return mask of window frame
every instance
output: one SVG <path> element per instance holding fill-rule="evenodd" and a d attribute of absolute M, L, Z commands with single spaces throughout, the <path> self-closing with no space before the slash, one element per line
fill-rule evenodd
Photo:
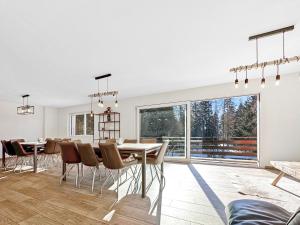
<path fill-rule="evenodd" d="M 95 134 L 87 134 L 87 114 L 90 114 L 90 112 L 80 112 L 78 113 L 73 113 L 69 114 L 69 136 L 72 137 L 79 137 L 88 136 L 92 136 Z M 73 117 L 77 118 L 75 117 L 78 115 L 84 115 L 84 119 L 83 123 L 84 121 L 83 128 L 83 134 L 81 135 L 76 135 L 75 126 L 74 128 L 73 125 Z M 94 127 L 95 129 L 95 123 L 93 120 Z M 76 127 L 76 118 L 75 120 L 75 125 Z"/>

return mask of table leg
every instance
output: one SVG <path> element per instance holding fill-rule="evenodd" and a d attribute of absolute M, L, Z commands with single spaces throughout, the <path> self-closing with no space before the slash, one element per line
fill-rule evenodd
<path fill-rule="evenodd" d="M 2 146 L 2 167 L 5 168 L 6 167 L 5 160 L 5 152 Z"/>
<path fill-rule="evenodd" d="M 279 181 L 285 174 L 284 172 L 280 172 L 280 174 L 276 177 L 272 183 L 273 186 L 276 186 Z"/>
<path fill-rule="evenodd" d="M 34 173 L 37 173 L 37 148 L 38 148 L 35 144 L 34 149 L 34 153 L 33 162 L 34 166 L 33 164 L 34 169 Z"/>
<path fill-rule="evenodd" d="M 142 198 L 145 198 L 146 196 L 146 151 L 143 151 L 142 156 Z"/>
<path fill-rule="evenodd" d="M 163 180 L 164 166 L 164 162 L 162 162 L 161 165 L 161 182 Z"/>
<path fill-rule="evenodd" d="M 64 162 L 62 162 L 62 175 L 64 175 L 66 171 L 66 163 Z M 64 176 L 63 179 L 63 181 L 66 181 L 66 176 Z"/>

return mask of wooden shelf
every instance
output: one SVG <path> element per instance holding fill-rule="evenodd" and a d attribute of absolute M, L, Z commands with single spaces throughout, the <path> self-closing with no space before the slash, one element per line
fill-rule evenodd
<path fill-rule="evenodd" d="M 120 138 L 120 113 L 116 112 L 112 112 L 108 113 L 101 113 L 95 114 L 94 118 L 94 122 L 98 122 L 98 126 L 95 131 L 93 136 L 93 140 L 101 140 L 112 139 L 116 139 Z M 98 118 L 98 120 L 95 119 Z M 109 121 L 108 119 L 109 116 Z"/>

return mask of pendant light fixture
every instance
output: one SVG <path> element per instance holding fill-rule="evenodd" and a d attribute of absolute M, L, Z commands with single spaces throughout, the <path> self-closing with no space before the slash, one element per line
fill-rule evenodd
<path fill-rule="evenodd" d="M 98 106 L 102 108 L 104 107 L 104 104 L 103 97 L 110 96 L 116 97 L 115 98 L 115 107 L 118 107 L 118 98 L 117 100 L 118 95 L 118 91 L 109 91 L 109 87 L 108 78 L 111 77 L 111 74 L 106 74 L 104 75 L 103 75 L 95 77 L 95 81 L 96 79 L 98 83 L 98 92 L 93 94 L 90 94 L 89 97 L 94 98 L 98 98 Z M 102 92 L 100 92 L 99 83 L 100 79 L 103 79 L 106 78 L 106 91 Z"/>
<path fill-rule="evenodd" d="M 20 115 L 25 115 L 34 114 L 34 106 L 30 106 L 28 103 L 28 99 L 30 95 L 27 94 L 22 96 L 23 101 L 23 105 L 18 107 L 17 108 L 17 114 Z M 25 103 L 26 100 L 26 105 Z"/>
<path fill-rule="evenodd" d="M 236 74 L 238 72 L 261 68 L 262 70 L 262 74 L 264 71 L 264 67 L 269 66 L 276 66 L 277 70 L 275 85 L 279 85 L 281 77 L 279 73 L 279 66 L 282 64 L 287 64 L 293 62 L 299 62 L 300 58 L 300 55 L 291 57 L 286 57 L 285 54 L 285 33 L 294 30 L 294 25 L 290 26 L 267 32 L 255 35 L 249 37 L 249 41 L 255 40 L 256 42 L 256 63 L 248 65 L 244 65 L 232 68 L 228 71 L 233 72 Z M 282 57 L 278 59 L 269 61 L 261 62 L 259 62 L 258 57 L 258 41 L 259 39 L 275 35 L 279 35 L 277 34 L 282 34 Z M 264 76 L 263 76 L 261 80 L 261 86 L 264 87 L 266 82 L 266 80 Z M 239 86 L 238 85 L 237 75 L 236 77 L 235 82 L 235 87 Z M 246 87 L 248 83 L 247 76 L 245 82 L 245 87 Z"/>

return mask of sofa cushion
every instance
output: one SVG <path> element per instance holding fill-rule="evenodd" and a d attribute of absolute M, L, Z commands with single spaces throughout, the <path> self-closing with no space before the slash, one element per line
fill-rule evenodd
<path fill-rule="evenodd" d="M 287 224 L 288 225 L 299 225 L 300 223 L 300 208 L 298 208 L 298 210 L 292 215 Z"/>
<path fill-rule="evenodd" d="M 245 199 L 243 200 L 237 200 L 230 203 L 227 207 L 226 212 L 228 220 L 228 225 L 286 225 L 292 214 L 280 207 L 265 201 L 253 200 Z M 295 224 L 290 224 L 293 225 Z"/>

